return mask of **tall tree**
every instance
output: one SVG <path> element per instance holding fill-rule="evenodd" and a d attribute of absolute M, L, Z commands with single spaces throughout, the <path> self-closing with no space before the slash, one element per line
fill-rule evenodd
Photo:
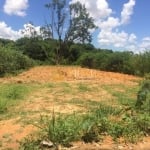
<path fill-rule="evenodd" d="M 51 3 L 45 5 L 50 11 L 50 25 L 52 36 L 53 39 L 57 39 L 58 41 L 58 46 L 55 50 L 56 56 L 56 63 L 59 63 L 61 56 L 64 53 L 62 52 L 65 48 L 66 50 L 66 45 L 68 45 L 68 43 L 78 42 L 81 43 L 90 43 L 92 39 L 92 36 L 90 30 L 91 29 L 95 28 L 94 22 L 92 18 L 89 15 L 84 5 L 83 5 L 79 2 L 71 4 L 67 3 L 66 0 L 51 0 Z"/>
<path fill-rule="evenodd" d="M 51 18 L 50 24 L 52 35 L 52 37 L 55 38 L 54 35 L 57 36 L 56 39 L 57 37 L 60 43 L 62 40 L 62 35 L 64 30 L 64 26 L 66 19 L 67 16 L 66 11 L 66 0 L 52 0 L 52 2 L 48 4 L 46 4 L 46 6 L 49 10 L 50 8 Z"/>
<path fill-rule="evenodd" d="M 87 8 L 86 10 L 85 5 L 83 5 L 79 2 L 77 2 L 70 5 L 70 24 L 66 35 L 65 40 L 73 42 L 75 41 L 81 43 L 90 43 L 92 40 L 92 36 L 90 30 L 94 29 L 95 28 L 97 27 L 95 26 L 93 18 L 90 17 L 88 11 L 87 13 Z"/>

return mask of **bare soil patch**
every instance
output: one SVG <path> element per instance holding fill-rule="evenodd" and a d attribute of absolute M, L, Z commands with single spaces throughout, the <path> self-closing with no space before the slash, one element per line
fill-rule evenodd
<path fill-rule="evenodd" d="M 12 119 L 0 121 L 0 140 L 2 143 L 1 142 L 1 147 L 0 149 L 5 150 L 10 148 L 11 149 L 17 150 L 19 146 L 19 141 L 21 141 L 21 140 L 32 132 L 35 131 L 35 127 L 32 125 L 27 125 L 25 126 L 19 122 L 16 121 L 20 118 L 14 118 L 16 119 Z"/>
<path fill-rule="evenodd" d="M 0 82 L 15 82 L 24 83 L 28 82 L 45 83 L 55 81 L 53 82 L 60 81 L 96 81 L 103 84 L 117 84 L 121 83 L 128 84 L 135 84 L 136 81 L 140 79 L 140 78 L 130 75 L 121 74 L 119 73 L 107 72 L 91 69 L 84 68 L 78 67 L 72 67 L 54 66 L 42 66 L 40 67 L 35 67 L 29 70 L 22 73 L 15 77 L 12 77 L 0 79 Z"/>

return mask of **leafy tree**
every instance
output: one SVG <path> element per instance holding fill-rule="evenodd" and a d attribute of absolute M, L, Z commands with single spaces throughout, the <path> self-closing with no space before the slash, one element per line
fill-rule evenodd
<path fill-rule="evenodd" d="M 67 0 L 52 0 L 51 3 L 46 4 L 46 6 L 50 11 L 51 17 L 49 26 L 52 34 L 52 38 L 54 39 L 58 39 L 57 48 L 56 46 L 55 52 L 56 60 L 56 64 L 59 64 L 65 54 L 64 55 L 63 51 L 70 47 L 70 43 L 77 42 L 85 43 L 87 42 L 91 42 L 92 38 L 91 34 L 89 30 L 95 28 L 95 26 L 92 19 L 87 12 L 87 11 L 84 5 L 82 5 L 78 2 L 70 5 L 65 1 Z"/>
<path fill-rule="evenodd" d="M 142 76 L 143 76 L 147 73 L 150 73 L 150 51 L 146 51 L 146 52 L 134 55 L 133 63 L 134 65 L 135 70 L 135 74 Z"/>
<path fill-rule="evenodd" d="M 44 61 L 48 58 L 47 49 L 47 48 L 44 41 L 42 39 L 36 38 L 24 38 L 17 40 L 16 44 L 18 47 L 19 51 L 22 51 L 23 53 L 23 54 L 27 55 L 31 58 L 37 60 Z"/>
<path fill-rule="evenodd" d="M 93 53 L 85 53 L 82 55 L 81 56 L 78 60 L 78 64 L 79 64 L 83 67 L 94 68 L 95 64 L 94 57 Z"/>
<path fill-rule="evenodd" d="M 52 35 L 50 25 L 47 24 L 47 25 L 40 28 L 40 35 L 42 39 L 51 39 L 52 37 Z"/>
<path fill-rule="evenodd" d="M 83 5 L 79 2 L 77 2 L 70 5 L 70 25 L 69 27 L 65 38 L 66 38 L 65 40 L 73 42 L 81 42 L 82 44 L 86 43 L 90 43 L 92 41 L 92 37 L 90 31 L 90 29 L 94 29 L 96 27 L 93 22 L 95 21 L 89 16 L 89 14 L 86 9 L 84 5 Z"/>

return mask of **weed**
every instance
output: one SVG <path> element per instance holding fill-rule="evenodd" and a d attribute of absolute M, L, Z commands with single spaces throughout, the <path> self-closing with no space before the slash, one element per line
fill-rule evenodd
<path fill-rule="evenodd" d="M 106 105 L 102 103 L 101 102 L 96 110 L 93 110 L 95 115 L 96 116 L 101 118 L 106 117 L 112 115 L 119 115 L 122 111 L 122 109 L 110 106 Z"/>
<path fill-rule="evenodd" d="M 21 84 L 4 84 L 0 86 L 0 113 L 3 113 L 7 111 L 8 106 L 9 106 L 15 103 L 16 101 L 17 100 L 25 99 L 24 98 L 29 92 L 29 88 L 26 87 L 28 86 Z"/>
<path fill-rule="evenodd" d="M 14 100 L 23 99 L 25 95 L 26 93 L 27 95 L 28 90 L 26 86 L 25 85 L 15 84 L 11 85 L 7 84 L 9 85 L 5 85 L 1 87 L 1 89 L 0 96 L 5 98 L 9 100 Z"/>
<path fill-rule="evenodd" d="M 124 127 L 121 123 L 117 122 L 113 123 L 110 123 L 110 127 L 108 131 L 109 133 L 114 139 L 115 140 L 123 135 Z"/>
<path fill-rule="evenodd" d="M 0 113 L 3 113 L 7 111 L 7 100 L 6 100 L 2 98 L 0 98 Z"/>
<path fill-rule="evenodd" d="M 24 140 L 20 142 L 20 148 L 18 149 L 23 150 L 39 150 L 40 148 L 40 144 L 39 144 L 41 140 L 40 136 L 39 138 L 38 136 L 39 139 L 36 138 L 32 135 L 29 136 L 25 138 L 24 139 Z"/>
<path fill-rule="evenodd" d="M 124 106 L 126 106 L 133 107 L 135 104 L 134 100 L 136 99 L 132 98 L 134 93 L 134 95 L 136 95 L 137 89 L 138 88 L 135 88 L 131 87 L 133 88 L 126 87 L 122 85 L 113 85 L 113 87 L 112 89 L 112 85 L 107 85 L 103 86 L 103 88 L 113 95 L 113 96 L 117 98 L 118 103 Z M 117 90 L 114 90 L 114 86 L 115 87 L 118 89 L 119 88 L 120 90 L 120 88 L 124 90 L 124 92 L 121 92 Z"/>
<path fill-rule="evenodd" d="M 82 83 L 81 82 L 78 86 L 78 91 L 82 92 L 86 92 L 91 91 L 91 88 L 90 88 L 86 85 Z"/>
<path fill-rule="evenodd" d="M 78 119 L 81 119 L 74 114 L 72 115 L 68 115 L 64 116 L 59 114 L 56 118 L 56 116 L 54 112 L 50 120 L 46 120 L 46 126 L 47 127 L 43 128 L 46 135 L 51 141 L 57 145 L 57 144 L 61 144 L 66 146 L 70 144 L 70 142 L 71 142 L 78 139 L 80 133 L 79 133 L 81 125 L 80 124 L 81 121 Z"/>

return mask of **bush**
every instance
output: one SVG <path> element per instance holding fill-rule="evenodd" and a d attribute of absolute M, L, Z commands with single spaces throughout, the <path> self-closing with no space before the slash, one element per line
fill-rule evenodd
<path fill-rule="evenodd" d="M 149 111 L 150 114 L 150 80 L 149 79 L 145 79 L 142 83 L 140 90 L 138 91 L 136 104 L 136 108 L 144 110 Z"/>
<path fill-rule="evenodd" d="M 53 115 L 51 119 L 50 120 L 46 118 L 45 120 L 46 122 L 46 127 L 43 127 L 44 133 L 46 133 L 46 137 L 50 140 L 55 144 L 57 145 L 60 144 L 67 146 L 73 141 L 79 139 L 80 132 L 79 134 L 79 132 L 81 127 L 80 124 L 82 122 L 78 120 L 81 119 L 74 114 L 72 115 L 58 115 L 57 118 L 53 112 Z"/>
<path fill-rule="evenodd" d="M 94 55 L 91 53 L 83 53 L 85 54 L 81 55 L 77 62 L 77 64 L 81 65 L 83 67 L 94 68 Z"/>
<path fill-rule="evenodd" d="M 7 48 L 0 48 L 0 76 L 3 76 L 8 73 L 15 73 L 20 70 L 25 69 L 27 69 L 33 66 L 34 64 L 33 60 L 32 60 L 26 56 L 21 53 L 14 50 L 10 50 L 9 48 L 5 49 Z"/>

